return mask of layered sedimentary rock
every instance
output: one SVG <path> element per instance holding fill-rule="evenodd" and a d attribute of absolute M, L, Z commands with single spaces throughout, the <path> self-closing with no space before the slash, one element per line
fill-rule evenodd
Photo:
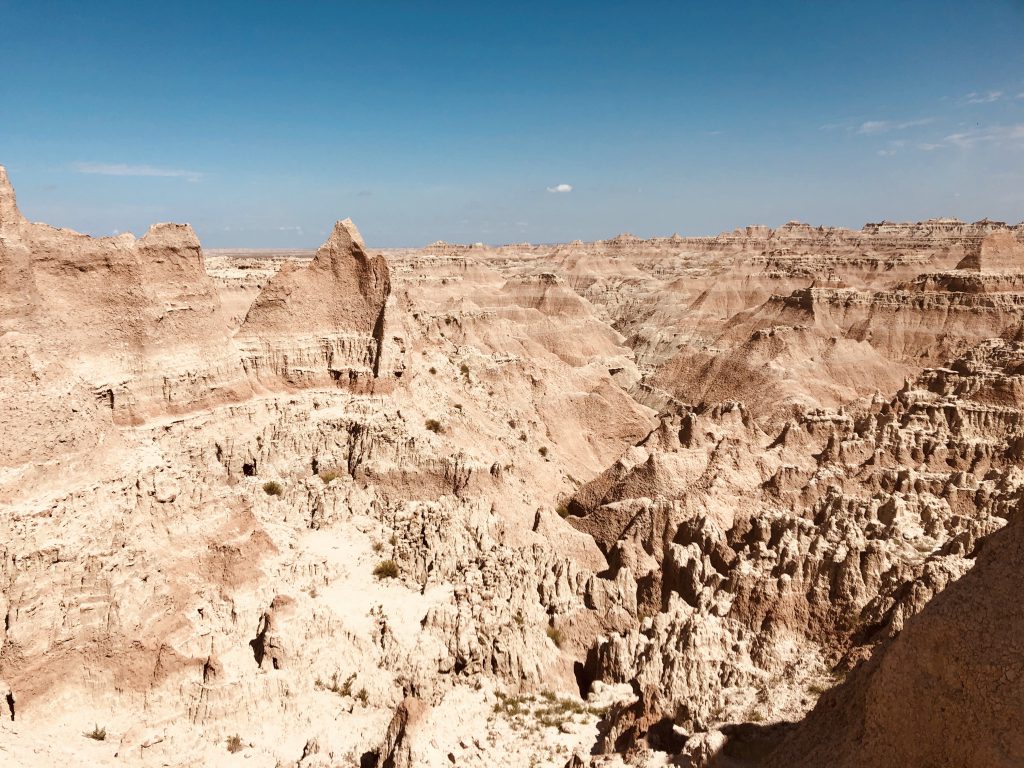
<path fill-rule="evenodd" d="M 262 383 L 306 387 L 344 380 L 353 385 L 364 384 L 379 374 L 384 340 L 385 308 L 391 289 L 388 265 L 383 257 L 369 257 L 360 234 L 350 219 L 336 223 L 330 238 L 316 253 L 312 261 L 302 267 L 288 262 L 272 277 L 252 303 L 236 336 L 243 352 L 245 369 Z"/>
<path fill-rule="evenodd" d="M 0 174 L 0 564 L 0 743 L 12 765 L 127 765 L 571 765 L 1013 765 L 1020 761 L 1016 613 L 1012 611 L 1024 476 L 1024 327 L 1019 225 L 948 220 L 873 224 L 856 231 L 800 225 L 752 227 L 713 238 L 635 238 L 551 246 L 435 245 L 376 254 L 349 221 L 340 222 L 318 252 L 221 252 L 206 257 L 187 227 L 160 224 L 144 237 L 92 238 L 25 222 Z"/>
<path fill-rule="evenodd" d="M 199 241 L 187 225 L 162 224 L 153 226 L 141 239 L 128 234 L 112 238 L 96 238 L 25 221 L 16 208 L 13 191 L 4 172 L 0 177 L 0 231 L 3 280 L 0 286 L 0 331 L 8 343 L 17 343 L 39 365 L 59 364 L 68 375 L 86 382 L 108 405 L 117 421 L 137 421 L 154 414 L 182 412 L 244 397 L 250 389 L 231 343 L 215 286 L 206 273 Z"/>

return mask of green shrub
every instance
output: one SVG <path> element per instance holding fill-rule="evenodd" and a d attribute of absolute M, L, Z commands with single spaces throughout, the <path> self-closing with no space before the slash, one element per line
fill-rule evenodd
<path fill-rule="evenodd" d="M 561 518 L 565 518 L 569 516 L 569 510 L 566 504 L 559 504 L 556 508 L 556 512 Z"/>
<path fill-rule="evenodd" d="M 441 424 L 438 420 L 434 419 L 427 419 L 425 422 L 426 429 L 435 433 L 440 433 L 442 429 Z"/>
<path fill-rule="evenodd" d="M 376 565 L 373 571 L 373 575 L 378 579 L 386 579 L 397 578 L 399 574 L 399 569 L 397 564 L 394 560 L 388 559 L 380 562 Z"/>
<path fill-rule="evenodd" d="M 267 495 L 280 497 L 284 494 L 284 489 L 282 485 L 275 481 L 267 481 L 262 485 L 263 490 Z"/>
<path fill-rule="evenodd" d="M 98 741 L 105 741 L 107 733 L 105 728 L 101 728 L 95 724 L 93 730 L 84 734 L 88 738 Z"/>

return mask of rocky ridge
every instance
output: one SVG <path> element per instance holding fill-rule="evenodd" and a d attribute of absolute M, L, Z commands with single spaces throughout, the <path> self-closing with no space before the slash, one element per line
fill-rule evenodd
<path fill-rule="evenodd" d="M 144 237 L 92 238 L 24 221 L 0 168 L 0 418 L 8 430 L 0 441 L 0 731 L 15 764 L 482 765 L 818 765 L 824 754 L 841 766 L 955 759 L 958 765 L 1013 765 L 1022 758 L 1010 726 L 1021 714 L 1012 596 L 1024 449 L 1021 228 L 993 222 L 881 223 L 853 231 L 789 224 L 776 230 L 754 227 L 713 238 L 616 239 L 559 246 L 433 246 L 374 255 L 347 219 L 315 254 L 205 254 L 188 226 L 158 224 Z M 913 738 L 900 741 L 909 713 L 923 711 Z M 973 638 L 969 616 L 975 605 L 986 636 Z"/>

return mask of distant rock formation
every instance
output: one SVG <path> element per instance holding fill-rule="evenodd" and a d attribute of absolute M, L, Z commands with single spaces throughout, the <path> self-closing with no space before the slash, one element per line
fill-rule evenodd
<path fill-rule="evenodd" d="M 351 219 L 336 222 L 331 236 L 306 267 L 288 263 L 271 279 L 254 301 L 236 337 L 243 351 L 243 366 L 262 384 L 270 386 L 307 386 L 335 382 L 359 386 L 378 376 L 383 344 L 385 306 L 392 290 L 387 261 L 381 256 L 369 257 L 361 236 Z"/>
<path fill-rule="evenodd" d="M 1024 242 L 1014 236 L 1013 231 L 997 231 L 984 237 L 955 267 L 959 270 L 967 270 L 988 273 L 1020 272 L 1024 264 Z"/>

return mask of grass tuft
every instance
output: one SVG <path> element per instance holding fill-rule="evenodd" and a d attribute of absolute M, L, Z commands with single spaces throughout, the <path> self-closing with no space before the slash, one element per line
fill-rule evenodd
<path fill-rule="evenodd" d="M 267 495 L 279 497 L 283 496 L 284 490 L 283 486 L 276 481 L 268 481 L 263 484 L 262 489 Z"/>
<path fill-rule="evenodd" d="M 107 734 L 106 729 L 102 728 L 95 724 L 93 730 L 84 734 L 88 738 L 98 741 L 105 741 Z"/>
<path fill-rule="evenodd" d="M 328 484 L 340 476 L 339 470 L 333 469 L 324 469 L 319 471 L 318 475 L 320 479 L 324 484 Z"/>
<path fill-rule="evenodd" d="M 394 560 L 388 559 L 380 562 L 374 567 L 373 574 L 378 580 L 397 578 L 399 574 L 399 569 L 397 564 Z"/>

